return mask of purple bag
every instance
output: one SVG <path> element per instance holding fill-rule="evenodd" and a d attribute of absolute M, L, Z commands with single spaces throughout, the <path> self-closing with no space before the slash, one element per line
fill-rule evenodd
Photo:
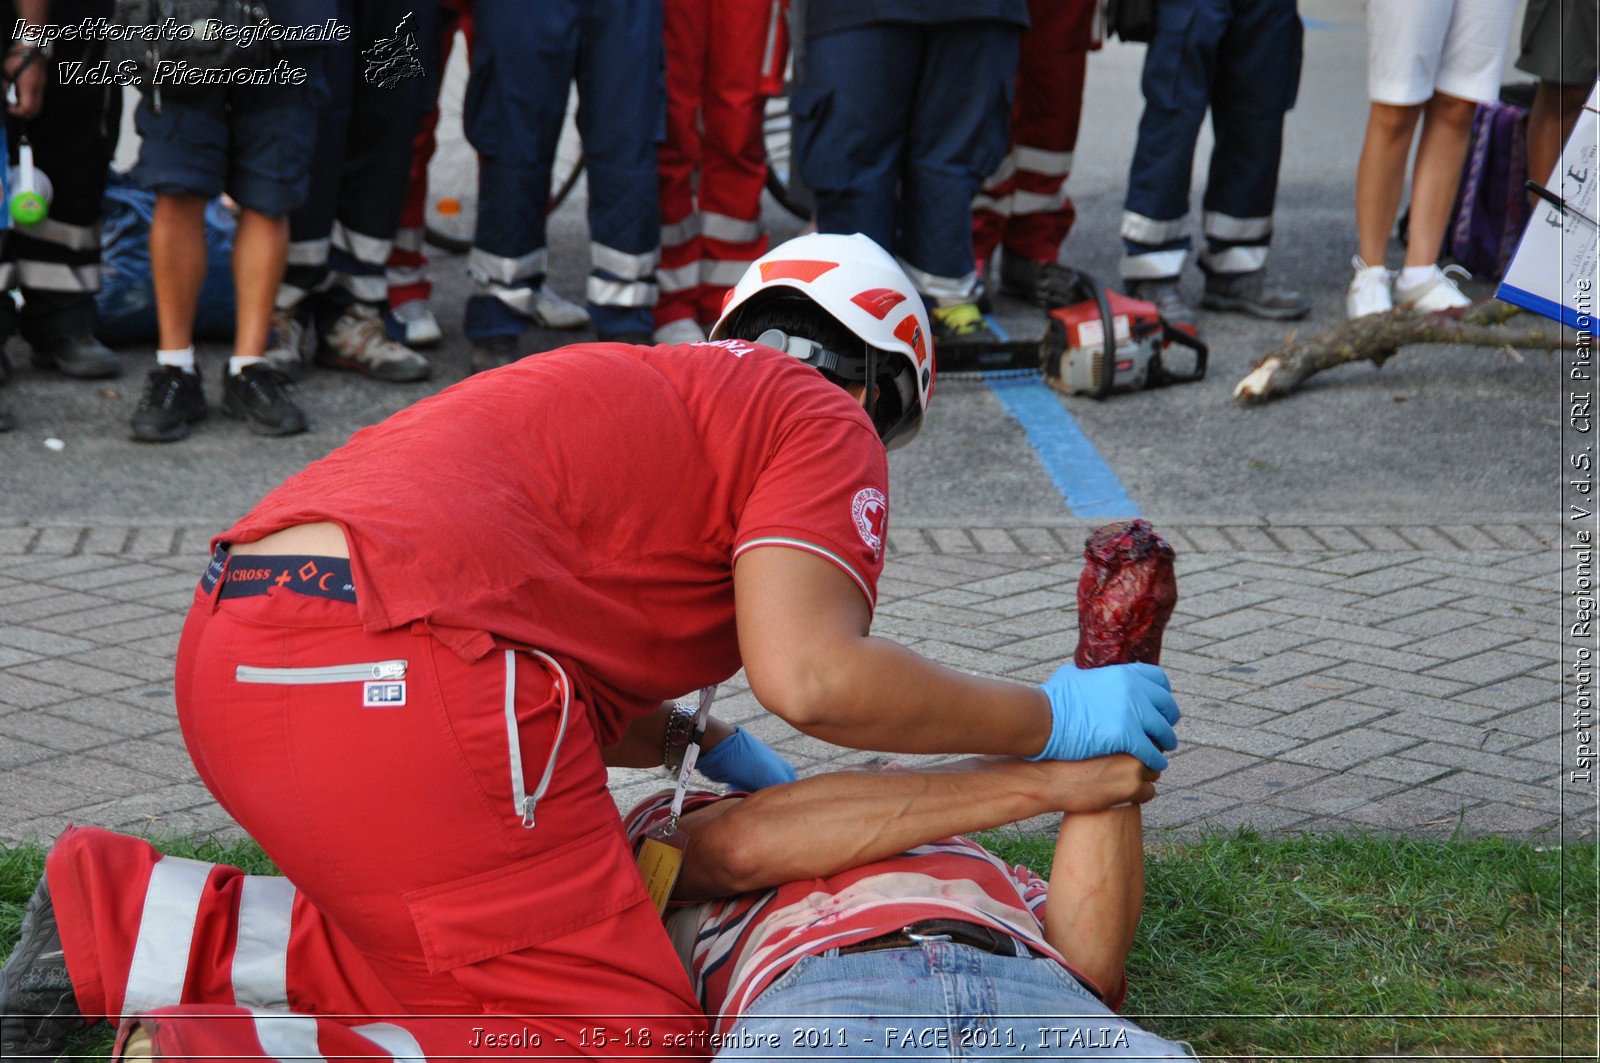
<path fill-rule="evenodd" d="M 1502 278 L 1530 213 L 1524 184 L 1527 177 L 1527 110 L 1512 104 L 1498 101 L 1480 104 L 1475 114 L 1471 141 L 1454 209 L 1447 230 L 1444 251 L 1479 279 Z"/>

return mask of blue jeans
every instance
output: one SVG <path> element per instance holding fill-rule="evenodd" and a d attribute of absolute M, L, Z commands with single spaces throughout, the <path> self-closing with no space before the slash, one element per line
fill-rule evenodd
<path fill-rule="evenodd" d="M 1194 1058 L 1187 1047 L 1151 1034 L 1108 1009 L 1058 964 L 1047 959 L 1000 956 L 955 943 L 929 942 L 916 947 L 839 956 L 834 951 L 804 958 L 762 993 L 723 1037 L 717 1059 L 833 1058 L 962 1059 L 970 1058 L 1101 1059 Z"/>

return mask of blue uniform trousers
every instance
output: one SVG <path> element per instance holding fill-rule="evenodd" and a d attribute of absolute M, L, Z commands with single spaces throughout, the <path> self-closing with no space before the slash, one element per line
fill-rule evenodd
<path fill-rule="evenodd" d="M 804 182 L 815 194 L 818 229 L 830 233 L 864 233 L 897 255 L 929 305 L 951 305 L 975 298 L 976 278 L 971 240 L 971 201 L 1006 153 L 1021 27 L 997 20 L 942 23 L 881 22 L 829 33 L 807 40 L 800 83 L 791 102 L 797 163 Z"/>
<path fill-rule="evenodd" d="M 664 130 L 665 105 L 661 0 L 478 0 L 472 65 L 464 116 L 467 137 L 480 155 L 477 227 L 469 264 L 476 290 L 467 307 L 464 331 L 473 339 L 520 333 L 532 320 L 532 303 L 547 270 L 546 229 L 551 172 L 573 80 L 579 92 L 578 124 L 585 152 L 591 260 L 586 296 L 596 332 L 602 337 L 652 330 L 660 231 L 658 199 L 657 149 Z"/>
<path fill-rule="evenodd" d="M 280 308 L 296 307 L 310 292 L 327 291 L 329 310 L 355 300 L 378 307 L 386 306 L 387 288 L 384 271 L 408 189 L 412 143 L 433 87 L 426 74 L 435 29 L 435 7 L 406 0 L 338 0 L 338 18 L 353 29 L 349 41 L 302 50 L 304 55 L 320 63 L 328 92 L 316 114 L 316 146 L 311 165 L 310 192 L 291 216 L 288 261 L 277 301 Z"/>
<path fill-rule="evenodd" d="M 1200 266 L 1212 274 L 1244 273 L 1262 268 L 1266 260 L 1280 163 L 1284 116 L 1296 100 L 1302 57 L 1302 26 L 1294 0 L 1159 0 L 1156 34 L 1149 46 L 1141 79 L 1145 103 L 1132 164 L 1121 232 L 1124 242 L 1123 277 L 1132 280 L 1178 277 L 1191 245 L 1187 219 L 1196 138 L 1209 108 L 1215 139 L 1204 199 L 1203 228 L 1207 242 Z"/>

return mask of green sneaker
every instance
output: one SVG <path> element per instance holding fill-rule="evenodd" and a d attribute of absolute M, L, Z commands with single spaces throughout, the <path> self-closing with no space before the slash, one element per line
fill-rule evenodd
<path fill-rule="evenodd" d="M 932 310 L 931 323 L 936 348 L 951 348 L 992 349 L 1002 344 L 999 336 L 993 331 L 976 302 L 953 305 Z"/>

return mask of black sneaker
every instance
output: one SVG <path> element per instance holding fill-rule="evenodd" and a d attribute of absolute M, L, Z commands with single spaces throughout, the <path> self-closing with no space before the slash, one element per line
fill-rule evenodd
<path fill-rule="evenodd" d="M 99 379 L 117 377 L 121 371 L 121 363 L 116 353 L 88 332 L 55 337 L 31 344 L 33 365 L 38 368 L 57 371 L 67 376 L 85 379 Z"/>
<path fill-rule="evenodd" d="M 251 431 L 261 435 L 282 436 L 300 433 L 309 429 L 305 413 L 289 397 L 286 390 L 289 379 L 284 373 L 264 362 L 258 362 L 244 367 L 240 372 L 226 374 L 222 390 L 222 409 L 225 415 L 246 421 Z"/>
<path fill-rule="evenodd" d="M 1236 312 L 1271 320 L 1297 320 L 1307 316 L 1311 308 L 1310 301 L 1300 292 L 1281 288 L 1270 281 L 1267 272 L 1263 269 L 1242 273 L 1230 274 L 1208 273 L 1201 304 L 1205 309 Z"/>
<path fill-rule="evenodd" d="M 1197 327 L 1198 314 L 1194 307 L 1183 298 L 1178 277 L 1130 281 L 1128 293 L 1131 297 L 1155 304 L 1162 317 L 1171 324 L 1185 326 L 1194 332 Z"/>
<path fill-rule="evenodd" d="M 146 389 L 133 416 L 131 437 L 137 441 L 164 442 L 181 440 L 188 435 L 190 424 L 204 418 L 207 413 L 199 371 L 190 372 L 171 366 L 159 365 L 148 375 Z"/>
<path fill-rule="evenodd" d="M 0 1055 L 14 1059 L 26 1056 L 58 1056 L 64 1051 L 71 1036 L 85 1027 L 87 1022 L 79 1009 L 65 961 L 62 942 L 46 879 L 42 876 L 25 910 L 18 941 L 0 972 Z"/>
<path fill-rule="evenodd" d="M 520 359 L 524 353 L 520 335 L 493 335 L 473 342 L 470 360 L 471 371 L 475 373 L 505 366 Z"/>

